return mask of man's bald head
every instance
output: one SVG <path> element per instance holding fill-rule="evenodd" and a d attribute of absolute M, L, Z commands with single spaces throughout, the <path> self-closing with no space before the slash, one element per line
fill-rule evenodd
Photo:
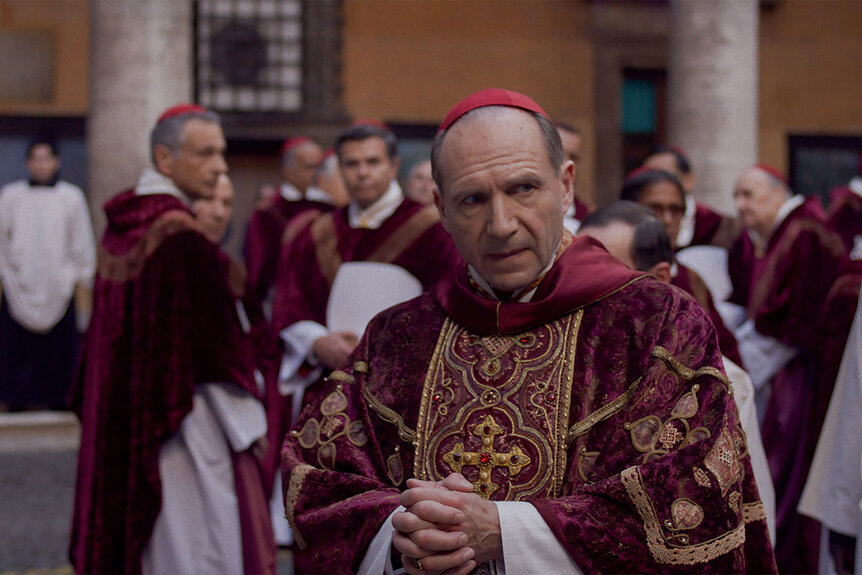
<path fill-rule="evenodd" d="M 543 139 L 548 160 L 554 168 L 559 168 L 562 164 L 564 159 L 562 143 L 556 127 L 546 116 L 532 111 L 505 106 L 484 106 L 470 111 L 459 118 L 451 125 L 444 130 L 439 131 L 433 140 L 431 152 L 432 175 L 439 191 L 443 193 L 443 183 L 445 166 L 441 165 L 440 150 L 448 134 L 458 127 L 463 122 L 469 122 L 478 119 L 482 121 L 493 122 L 505 121 L 504 115 L 508 113 L 519 112 L 532 116 L 538 125 Z"/>
<path fill-rule="evenodd" d="M 789 186 L 771 170 L 758 166 L 751 166 L 744 171 L 737 180 L 734 189 L 734 199 L 741 223 L 748 230 L 755 233 L 761 240 L 766 240 L 771 233 L 781 207 L 792 195 Z"/>

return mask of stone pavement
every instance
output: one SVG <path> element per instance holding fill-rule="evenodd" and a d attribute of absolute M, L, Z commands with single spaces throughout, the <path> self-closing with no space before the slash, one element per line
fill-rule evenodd
<path fill-rule="evenodd" d="M 71 413 L 53 412 L 26 412 L 12 414 L 0 413 L 0 535 L 0 575 L 68 575 L 73 572 L 67 558 L 67 549 L 72 512 L 79 432 L 77 420 Z M 293 575 L 292 561 L 289 551 L 284 550 L 278 555 L 278 575 Z"/>

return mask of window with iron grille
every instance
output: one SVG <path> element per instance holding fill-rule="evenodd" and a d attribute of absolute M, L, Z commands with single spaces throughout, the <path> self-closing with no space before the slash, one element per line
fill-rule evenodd
<path fill-rule="evenodd" d="M 196 0 L 195 77 L 196 99 L 200 104 L 222 113 L 245 115 L 263 114 L 302 117 L 309 120 L 323 120 L 339 116 L 339 4 L 336 0 Z"/>

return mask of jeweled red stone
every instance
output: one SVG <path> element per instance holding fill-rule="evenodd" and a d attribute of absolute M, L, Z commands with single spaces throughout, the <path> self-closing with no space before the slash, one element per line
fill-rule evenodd
<path fill-rule="evenodd" d="M 510 462 L 515 464 L 518 462 L 519 458 L 518 456 L 513 454 L 513 455 L 510 456 Z"/>
<path fill-rule="evenodd" d="M 461 453 L 456 453 L 452 455 L 455 462 L 460 462 L 462 457 Z"/>
<path fill-rule="evenodd" d="M 492 458 L 490 453 L 485 452 L 481 452 L 480 454 L 479 452 L 479 462 L 482 464 L 486 464 L 490 463 Z"/>
<path fill-rule="evenodd" d="M 556 397 L 555 393 L 551 392 L 547 394 L 547 396 L 548 400 L 553 401 L 554 401 Z"/>
<path fill-rule="evenodd" d="M 525 344 L 529 342 L 530 340 L 531 339 L 525 336 L 520 338 L 520 342 Z"/>
<path fill-rule="evenodd" d="M 490 427 L 486 425 L 486 426 L 483 427 L 483 434 L 486 435 L 490 434 Z"/>
<path fill-rule="evenodd" d="M 442 399 L 442 395 L 438 393 L 436 393 L 432 395 L 432 401 L 435 402 L 440 402 Z"/>
<path fill-rule="evenodd" d="M 488 489 L 488 485 L 484 483 L 482 484 L 480 484 L 479 488 L 482 492 L 486 492 Z"/>

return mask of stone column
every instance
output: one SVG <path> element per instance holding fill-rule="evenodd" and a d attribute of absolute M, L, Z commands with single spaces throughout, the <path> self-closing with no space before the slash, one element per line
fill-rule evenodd
<path fill-rule="evenodd" d="M 668 89 L 669 141 L 683 147 L 690 157 L 697 180 L 694 191 L 695 198 L 729 214 L 735 214 L 732 198 L 733 183 L 744 168 L 758 160 L 758 42 L 759 0 L 670 0 L 671 23 Z"/>
<path fill-rule="evenodd" d="M 95 232 L 100 236 L 105 224 L 102 204 L 118 192 L 133 186 L 144 167 L 149 165 L 149 132 L 159 113 L 169 105 L 192 99 L 192 0 L 93 0 L 90 5 L 91 23 L 91 68 L 90 111 L 87 140 L 90 200 Z"/>

